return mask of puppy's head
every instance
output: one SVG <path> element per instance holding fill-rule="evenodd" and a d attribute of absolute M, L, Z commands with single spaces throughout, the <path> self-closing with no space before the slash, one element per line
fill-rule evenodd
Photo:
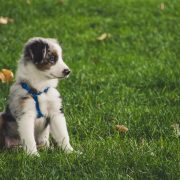
<path fill-rule="evenodd" d="M 63 78 L 68 76 L 70 72 L 70 70 L 67 65 L 63 62 L 62 55 L 62 50 L 59 44 L 56 39 L 42 38 L 31 38 L 26 44 L 24 50 L 24 55 L 23 59 L 25 64 L 27 64 L 29 63 L 35 67 L 37 71 L 38 70 L 41 71 L 41 74 L 50 79 L 59 78 Z"/>

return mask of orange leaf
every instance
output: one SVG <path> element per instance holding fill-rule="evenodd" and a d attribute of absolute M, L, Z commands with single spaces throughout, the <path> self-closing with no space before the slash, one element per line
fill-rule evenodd
<path fill-rule="evenodd" d="M 0 81 L 1 79 L 2 83 L 5 83 L 5 77 L 3 73 L 1 71 L 0 73 Z"/>
<path fill-rule="evenodd" d="M 7 69 L 2 69 L 1 73 L 3 74 L 5 78 L 5 82 L 9 82 L 12 81 L 14 76 L 12 71 Z"/>

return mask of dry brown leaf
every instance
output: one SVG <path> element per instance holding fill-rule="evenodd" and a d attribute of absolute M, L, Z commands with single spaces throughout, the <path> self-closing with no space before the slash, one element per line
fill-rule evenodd
<path fill-rule="evenodd" d="M 97 40 L 102 41 L 111 37 L 111 34 L 107 33 L 105 33 L 101 34 L 98 38 L 97 36 Z"/>
<path fill-rule="evenodd" d="M 163 10 L 165 9 L 165 4 L 163 3 L 160 4 L 160 9 Z"/>
<path fill-rule="evenodd" d="M 175 123 L 176 124 L 172 124 L 171 126 L 174 130 L 176 136 L 179 137 L 180 135 L 180 131 L 179 124 Z"/>
<path fill-rule="evenodd" d="M 7 69 L 2 69 L 1 73 L 4 75 L 5 79 L 4 78 L 5 82 L 9 82 L 12 81 L 14 76 L 12 71 Z"/>
<path fill-rule="evenodd" d="M 14 20 L 8 17 L 2 17 L 1 15 L 0 20 L 0 24 L 4 24 L 4 25 L 9 23 L 13 23 L 14 21 Z"/>
<path fill-rule="evenodd" d="M 123 125 L 116 125 L 116 130 L 118 130 L 120 132 L 124 133 L 128 131 L 128 128 Z"/>

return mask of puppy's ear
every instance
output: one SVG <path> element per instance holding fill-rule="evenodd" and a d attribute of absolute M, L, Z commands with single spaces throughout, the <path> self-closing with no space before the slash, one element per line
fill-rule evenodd
<path fill-rule="evenodd" d="M 31 60 L 34 62 L 32 63 L 38 64 L 42 64 L 47 52 L 49 47 L 47 43 L 42 41 L 43 40 L 35 40 L 29 43 L 25 46 L 24 55 L 26 58 L 27 59 Z"/>

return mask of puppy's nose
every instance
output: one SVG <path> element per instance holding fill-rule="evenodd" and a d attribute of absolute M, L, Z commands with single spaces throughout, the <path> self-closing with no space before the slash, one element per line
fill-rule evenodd
<path fill-rule="evenodd" d="M 64 68 L 63 73 L 65 76 L 69 75 L 71 71 L 69 69 L 65 69 Z"/>

